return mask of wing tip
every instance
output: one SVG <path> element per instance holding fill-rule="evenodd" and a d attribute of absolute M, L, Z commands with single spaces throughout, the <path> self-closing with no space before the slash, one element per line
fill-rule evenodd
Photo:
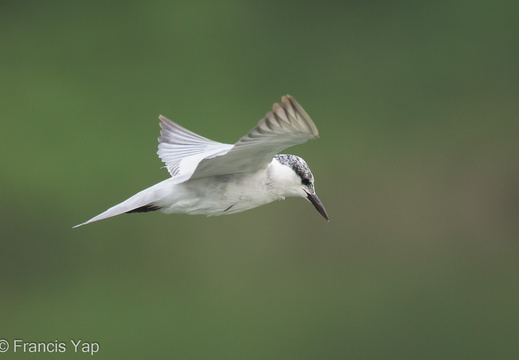
<path fill-rule="evenodd" d="M 163 115 L 159 115 L 159 117 L 158 117 L 160 121 L 160 126 L 163 127 L 163 125 L 170 125 L 170 126 L 174 124 L 172 120 Z"/>
<path fill-rule="evenodd" d="M 312 136 L 311 139 L 315 139 L 319 138 L 319 133 L 317 128 L 315 124 L 308 114 L 292 95 L 287 94 L 282 96 L 282 100 L 283 108 L 287 109 L 291 108 L 293 113 L 299 115 L 301 119 L 308 127 Z"/>

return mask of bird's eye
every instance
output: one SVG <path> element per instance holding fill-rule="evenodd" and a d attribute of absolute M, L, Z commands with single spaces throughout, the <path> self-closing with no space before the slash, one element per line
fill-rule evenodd
<path fill-rule="evenodd" d="M 305 178 L 303 179 L 302 180 L 302 184 L 306 186 L 310 185 L 310 180 L 306 178 Z"/>

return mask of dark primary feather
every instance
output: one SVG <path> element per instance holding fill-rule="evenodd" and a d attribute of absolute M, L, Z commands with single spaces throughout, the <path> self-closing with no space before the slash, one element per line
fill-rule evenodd
<path fill-rule="evenodd" d="M 127 213 L 138 213 L 155 211 L 160 209 L 162 207 L 151 204 L 148 204 L 126 212 Z"/>

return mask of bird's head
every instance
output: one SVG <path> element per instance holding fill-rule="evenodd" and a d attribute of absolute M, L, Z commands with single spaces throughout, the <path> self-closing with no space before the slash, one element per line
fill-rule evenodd
<path fill-rule="evenodd" d="M 303 197 L 310 201 L 321 215 L 328 221 L 330 220 L 324 206 L 315 192 L 314 179 L 312 172 L 306 162 L 301 158 L 297 156 L 288 154 L 279 154 L 274 157 L 283 168 L 283 186 L 286 190 L 286 196 L 294 196 Z"/>

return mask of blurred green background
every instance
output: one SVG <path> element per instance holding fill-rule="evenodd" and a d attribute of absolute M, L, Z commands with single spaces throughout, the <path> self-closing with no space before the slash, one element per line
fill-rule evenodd
<path fill-rule="evenodd" d="M 2 1 L 0 16 L 1 207 L 0 294 L 0 337 L 12 345 L 0 359 L 78 358 L 90 355 L 74 354 L 69 339 L 99 342 L 97 359 L 519 359 L 519 21 L 519 4 L 515 1 L 305 1 L 53 1 Z M 304 199 L 290 199 L 231 216 L 211 217 L 151 213 L 124 215 L 72 231 L 72 227 L 169 175 L 155 153 L 159 129 L 157 115 L 163 114 L 194 131 L 215 140 L 232 143 L 242 136 L 286 93 L 294 95 L 317 124 L 322 138 L 287 151 L 305 157 L 315 174 L 317 190 L 332 219 L 328 224 Z M 67 341 L 67 353 L 36 354 L 12 352 L 13 339 L 38 342 Z"/>

